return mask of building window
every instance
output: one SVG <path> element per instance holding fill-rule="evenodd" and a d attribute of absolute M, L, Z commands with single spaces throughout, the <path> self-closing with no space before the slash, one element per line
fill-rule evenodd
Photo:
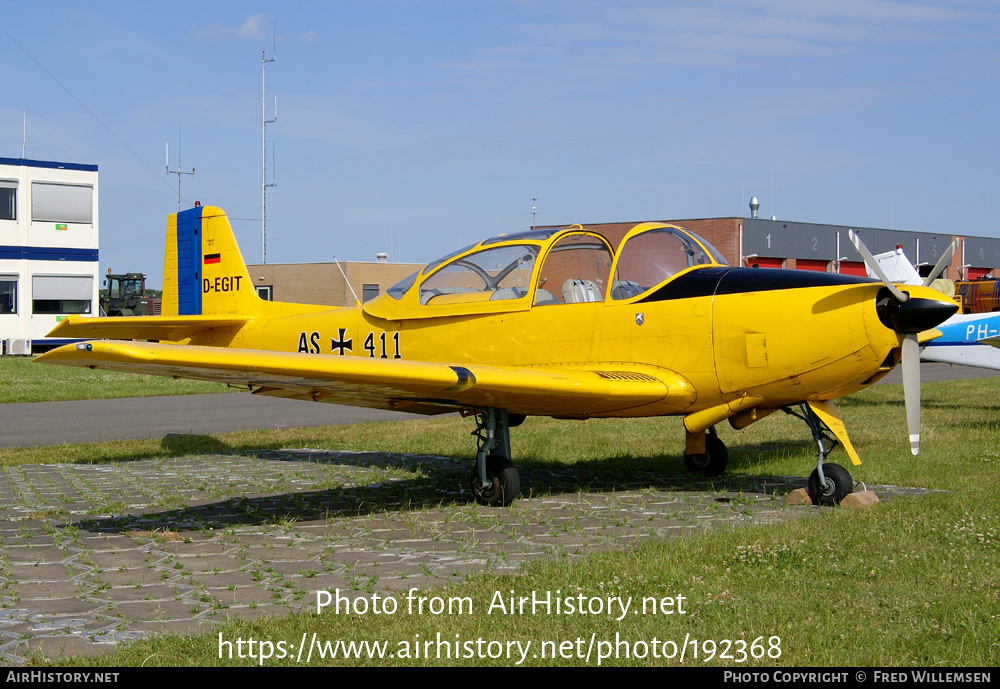
<path fill-rule="evenodd" d="M 17 276 L 0 276 L 0 314 L 17 314 Z"/>
<path fill-rule="evenodd" d="M 256 288 L 256 292 L 259 298 L 263 300 L 269 301 L 273 301 L 273 287 L 270 285 L 257 285 Z"/>
<path fill-rule="evenodd" d="M 48 314 L 64 315 L 71 314 L 90 314 L 92 302 L 89 300 L 36 300 L 32 301 L 33 307 L 33 313 L 41 315 Z"/>
<path fill-rule="evenodd" d="M 380 291 L 378 284 L 363 284 L 362 303 L 366 302 L 379 296 Z"/>
<path fill-rule="evenodd" d="M 91 314 L 93 294 L 93 276 L 83 276 L 61 275 L 56 276 L 34 275 L 32 279 L 32 313 L 37 314 Z"/>
<path fill-rule="evenodd" d="M 93 187 L 89 185 L 78 185 L 36 182 L 31 183 L 31 193 L 32 222 L 41 222 L 93 224 Z"/>
<path fill-rule="evenodd" d="M 16 220 L 16 201 L 17 181 L 9 180 L 0 180 L 0 220 Z"/>

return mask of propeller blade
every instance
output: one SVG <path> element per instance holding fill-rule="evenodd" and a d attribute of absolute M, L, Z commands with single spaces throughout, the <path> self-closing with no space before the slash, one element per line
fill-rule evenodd
<path fill-rule="evenodd" d="M 851 241 L 868 266 L 879 278 L 891 292 L 898 302 L 902 303 L 908 300 L 908 295 L 900 290 L 890 281 L 881 267 L 861 240 L 854 232 L 853 230 L 849 230 L 849 237 Z"/>
<path fill-rule="evenodd" d="M 920 404 L 921 400 L 920 387 L 920 355 L 919 346 L 916 334 L 907 334 L 902 343 L 902 369 L 905 404 L 911 451 L 913 455 L 918 455 L 920 439 Z"/>
<path fill-rule="evenodd" d="M 923 283 L 923 286 L 927 287 L 941 274 L 948 263 L 950 263 L 952 257 L 957 248 L 959 240 L 955 239 L 941 256 L 928 276 Z"/>

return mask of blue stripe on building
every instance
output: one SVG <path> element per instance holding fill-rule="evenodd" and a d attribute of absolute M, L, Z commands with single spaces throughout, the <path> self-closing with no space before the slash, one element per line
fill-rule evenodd
<path fill-rule="evenodd" d="M 79 261 L 84 262 L 98 262 L 98 249 L 81 249 L 54 247 L 8 246 L 0 246 L 0 259 L 17 260 Z"/>
<path fill-rule="evenodd" d="M 33 160 L 21 158 L 4 158 L 0 157 L 0 164 L 6 165 L 19 166 L 54 169 L 60 169 L 86 171 L 97 172 L 99 167 L 95 164 L 83 164 Z"/>
<path fill-rule="evenodd" d="M 177 257 L 178 315 L 201 315 L 202 311 L 201 269 L 202 257 L 201 229 L 202 223 L 202 207 L 200 206 L 177 213 L 176 235 Z"/>

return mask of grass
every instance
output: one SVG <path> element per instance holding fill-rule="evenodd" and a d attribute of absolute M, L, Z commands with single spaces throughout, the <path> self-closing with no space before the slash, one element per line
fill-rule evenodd
<path fill-rule="evenodd" d="M 225 392 L 229 390 L 224 384 L 187 380 L 176 380 L 169 378 L 65 366 L 34 364 L 30 357 L 0 356 L 0 403 L 10 403 L 118 398 Z"/>
<path fill-rule="evenodd" d="M 480 575 L 465 583 L 421 594 L 471 600 L 468 614 L 434 615 L 407 614 L 405 593 L 394 594 L 403 610 L 394 615 L 309 614 L 227 624 L 201 637 L 160 637 L 134 642 L 107 659 L 79 661 L 95 665 L 247 665 L 253 662 L 218 658 L 219 639 L 297 640 L 315 633 L 320 640 L 389 641 L 393 652 L 418 639 L 507 641 L 531 642 L 537 650 L 543 641 L 571 642 L 568 657 L 554 659 L 528 658 L 527 665 L 583 665 L 576 641 L 586 650 L 592 634 L 600 641 L 628 640 L 632 651 L 644 649 L 635 642 L 699 640 L 697 660 L 687 648 L 688 665 L 741 663 L 720 658 L 724 640 L 743 640 L 749 647 L 755 640 L 781 654 L 741 664 L 745 667 L 776 666 L 995 666 L 997 655 L 996 561 L 995 523 L 978 525 L 990 519 L 959 499 L 934 496 L 917 508 L 917 501 L 903 500 L 864 512 L 835 512 L 813 520 L 798 520 L 776 526 L 715 533 L 702 538 L 645 544 L 631 550 L 594 556 L 573 565 L 554 562 L 532 564 L 519 577 Z M 487 613 L 497 596 L 530 596 L 533 591 L 593 597 L 684 598 L 684 614 L 626 615 L 621 621 L 605 616 Z M 398 659 L 313 661 L 314 665 L 492 665 L 495 661 L 463 659 L 419 661 Z M 604 661 L 616 665 L 679 665 L 679 659 L 629 658 Z M 268 665 L 293 665 L 293 661 L 270 661 Z M 948 517 L 953 511 L 964 515 L 955 522 Z M 993 541 L 980 540 L 991 529 Z"/>
<path fill-rule="evenodd" d="M 219 638 L 294 643 L 305 639 L 389 642 L 388 651 L 398 654 L 419 640 L 506 642 L 532 643 L 526 665 L 579 665 L 594 635 L 593 666 L 599 642 L 627 641 L 629 656 L 602 660 L 609 665 L 680 665 L 679 658 L 653 658 L 650 644 L 656 639 L 660 656 L 673 650 L 667 642 L 698 641 L 696 660 L 689 644 L 683 665 L 727 665 L 749 669 L 765 666 L 996 666 L 1000 658 L 1000 500 L 996 486 L 1000 454 L 1000 378 L 925 384 L 922 451 L 915 459 L 908 452 L 901 387 L 883 384 L 841 401 L 839 407 L 865 464 L 851 470 L 855 480 L 936 489 L 931 495 L 896 498 L 864 511 L 826 510 L 813 518 L 711 533 L 697 538 L 651 542 L 574 561 L 535 561 L 517 575 L 480 574 L 444 588 L 421 591 L 421 595 L 470 599 L 471 613 L 408 615 L 404 591 L 391 592 L 401 606 L 395 615 L 313 613 L 226 623 L 201 636 L 158 636 L 125 644 L 108 657 L 59 659 L 60 664 L 88 666 L 200 666 L 257 664 L 257 660 L 219 657 Z M 203 452 L 239 452 L 284 447 L 309 447 L 437 454 L 471 459 L 470 420 L 431 419 L 423 421 L 221 435 L 217 436 L 0 451 L 0 465 L 57 461 L 106 462 Z M 517 464 L 534 469 L 568 465 L 617 480 L 656 482 L 681 473 L 682 433 L 677 419 L 562 421 L 532 418 L 511 433 Z M 803 475 L 812 469 L 814 452 L 804 423 L 777 413 L 741 432 L 719 429 L 730 450 L 730 473 L 749 475 Z M 630 614 L 619 620 L 603 615 L 487 614 L 491 603 L 512 591 L 517 596 L 560 591 L 562 596 L 657 598 L 685 596 L 685 614 Z M 312 665 L 508 665 L 516 660 L 421 658 L 311 660 Z M 533 657 L 544 641 L 557 642 L 545 649 L 562 657 Z M 267 665 L 295 665 L 294 659 L 271 658 Z M 739 661 L 740 649 L 764 655 Z M 850 464 L 839 449 L 830 460 Z M 414 505 L 414 519 L 419 520 L 421 505 Z"/>

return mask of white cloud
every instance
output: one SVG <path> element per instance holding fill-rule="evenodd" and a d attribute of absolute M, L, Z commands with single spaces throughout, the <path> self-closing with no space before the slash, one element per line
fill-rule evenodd
<path fill-rule="evenodd" d="M 262 36 L 261 25 L 266 17 L 262 14 L 256 14 L 246 19 L 243 25 L 236 31 L 236 35 L 240 37 L 258 38 Z"/>
<path fill-rule="evenodd" d="M 1000 17 L 994 5 L 974 2 L 933 3 L 881 0 L 816 0 L 804 3 L 799 0 L 682 0 L 674 2 L 632 2 L 578 5 L 574 13 L 551 12 L 525 29 L 547 51 L 591 56 L 607 64 L 631 65 L 637 62 L 684 66 L 727 67 L 746 59 L 820 58 L 874 46 L 893 45 L 913 46 L 992 36 Z"/>
<path fill-rule="evenodd" d="M 240 38 L 250 38 L 257 39 L 265 37 L 264 27 L 269 17 L 264 14 L 256 14 L 249 17 L 239 27 L 227 26 L 208 26 L 193 28 L 191 33 L 195 37 L 213 37 L 220 36 Z"/>

